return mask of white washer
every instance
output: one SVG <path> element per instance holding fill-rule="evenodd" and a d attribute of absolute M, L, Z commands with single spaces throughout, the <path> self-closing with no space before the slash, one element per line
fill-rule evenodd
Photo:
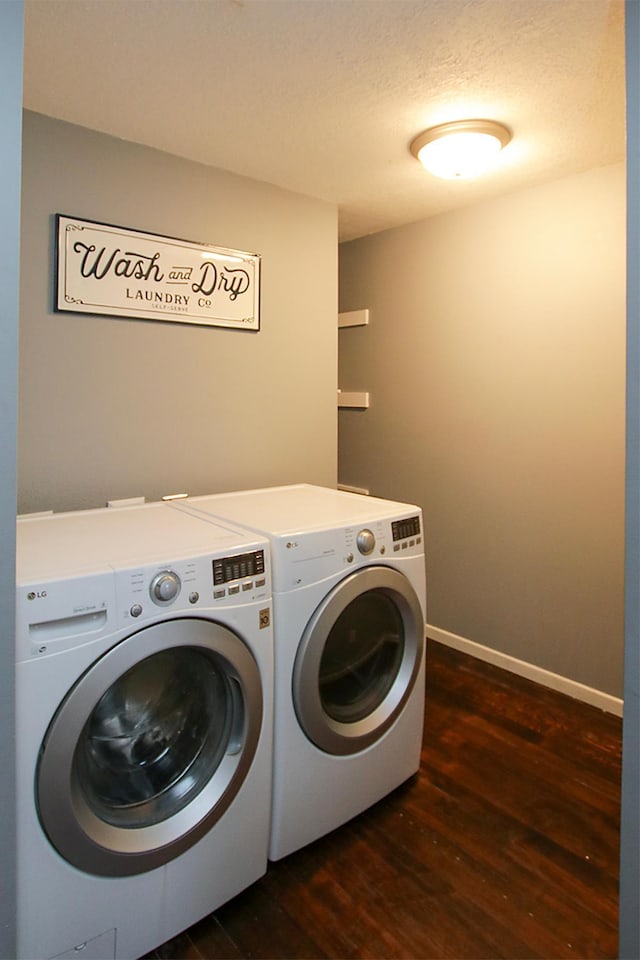
<path fill-rule="evenodd" d="M 426 591 L 422 515 L 419 507 L 303 484 L 182 500 L 176 509 L 245 524 L 269 537 L 272 550 L 275 662 L 274 734 L 274 783 L 270 859 L 277 860 L 332 830 L 375 803 L 419 769 L 424 716 Z"/>
<path fill-rule="evenodd" d="M 270 813 L 272 750 L 273 651 L 269 549 L 266 539 L 223 522 L 213 525 L 158 504 L 19 519 L 17 537 L 17 756 L 18 954 L 20 958 L 135 958 L 161 944 L 257 880 L 266 871 Z"/>

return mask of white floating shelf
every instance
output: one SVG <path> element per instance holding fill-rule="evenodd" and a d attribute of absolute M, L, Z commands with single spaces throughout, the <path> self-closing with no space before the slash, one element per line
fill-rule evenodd
<path fill-rule="evenodd" d="M 337 487 L 338 490 L 367 496 L 371 493 L 368 488 L 344 484 L 338 482 Z"/>
<path fill-rule="evenodd" d="M 337 398 L 339 408 L 360 408 L 365 409 L 369 407 L 369 392 L 359 392 L 338 390 Z"/>
<path fill-rule="evenodd" d="M 366 309 L 339 313 L 338 318 L 338 328 L 368 325 L 369 323 L 369 310 Z"/>

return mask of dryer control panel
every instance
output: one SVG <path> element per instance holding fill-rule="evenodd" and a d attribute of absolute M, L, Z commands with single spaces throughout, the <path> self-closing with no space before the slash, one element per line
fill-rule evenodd
<path fill-rule="evenodd" d="M 273 567 L 273 588 L 275 593 L 298 589 L 324 580 L 340 572 L 376 562 L 392 562 L 416 557 L 424 558 L 421 515 L 413 513 L 399 518 L 373 518 L 365 525 L 350 525 L 333 529 L 304 531 L 294 536 L 287 534 L 277 537 L 273 543 L 274 556 Z"/>
<path fill-rule="evenodd" d="M 392 534 L 394 542 L 419 536 L 421 532 L 420 525 L 420 516 L 414 516 L 409 518 L 392 521 Z"/>

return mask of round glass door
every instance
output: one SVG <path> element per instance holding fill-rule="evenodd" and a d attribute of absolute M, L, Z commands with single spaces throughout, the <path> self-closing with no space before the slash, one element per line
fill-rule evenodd
<path fill-rule="evenodd" d="M 358 752 L 379 739 L 399 715 L 416 681 L 424 649 L 424 620 L 418 598 L 407 578 L 391 568 L 369 567 L 356 572 L 337 585 L 318 607 L 306 628 L 295 662 L 293 681 L 294 704 L 299 721 L 307 736 L 319 747 L 327 752 L 338 755 Z"/>
<path fill-rule="evenodd" d="M 230 681 L 214 658 L 194 647 L 181 647 L 155 654 L 138 663 L 114 682 L 99 700 L 82 730 L 73 758 L 73 778 L 80 784 L 88 805 L 99 818 L 111 824 L 132 828 L 149 826 L 176 814 L 202 789 L 218 766 L 227 744 L 236 707 Z"/>
<path fill-rule="evenodd" d="M 321 703 L 327 715 L 342 723 L 352 723 L 367 717 L 384 701 L 396 678 L 402 659 L 404 647 L 404 625 L 401 613 L 394 599 L 381 589 L 375 589 L 359 595 L 347 605 L 331 628 L 325 642 L 319 666 L 319 690 Z"/>
<path fill-rule="evenodd" d="M 259 670 L 250 651 L 239 637 L 221 625 L 197 619 L 178 619 L 146 628 L 124 640 L 95 663 L 74 686 L 61 705 L 45 737 L 38 770 L 37 794 L 40 818 L 51 842 L 67 860 L 88 872 L 105 875 L 135 874 L 159 866 L 186 850 L 213 826 L 237 794 L 255 753 L 261 728 L 263 703 Z"/>

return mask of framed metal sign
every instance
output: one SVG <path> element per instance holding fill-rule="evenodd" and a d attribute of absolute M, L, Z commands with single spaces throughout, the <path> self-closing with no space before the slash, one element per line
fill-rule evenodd
<path fill-rule="evenodd" d="M 235 250 L 160 236 L 57 214 L 57 259 L 55 307 L 57 311 L 86 313 L 235 328 L 256 331 L 260 330 L 260 256 Z"/>

